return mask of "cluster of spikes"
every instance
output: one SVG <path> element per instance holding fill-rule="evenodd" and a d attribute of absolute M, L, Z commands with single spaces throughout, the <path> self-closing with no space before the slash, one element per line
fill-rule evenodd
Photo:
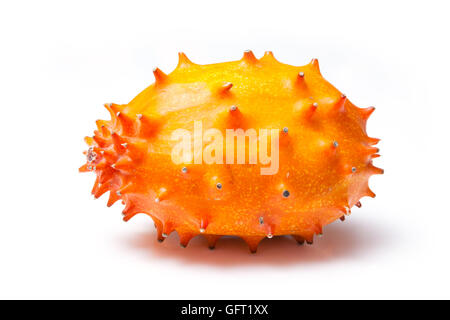
<path fill-rule="evenodd" d="M 177 68 L 169 76 L 156 67 L 153 71 L 155 82 L 128 104 L 122 105 L 112 103 L 104 104 L 112 119 L 97 121 L 94 135 L 84 138 L 89 147 L 85 153 L 87 161 L 79 170 L 83 172 L 95 172 L 96 178 L 92 192 L 96 199 L 109 191 L 108 207 L 121 200 L 124 205 L 123 218 L 126 222 L 140 212 L 153 218 L 157 232 L 157 239 L 161 242 L 175 230 L 178 234 L 181 246 L 185 247 L 193 237 L 201 234 L 206 237 L 210 249 L 214 248 L 218 239 L 225 235 L 238 236 L 244 239 L 253 254 L 261 240 L 275 236 L 291 235 L 299 244 L 312 244 L 315 235 L 322 235 L 322 227 L 338 219 L 344 221 L 353 206 L 361 207 L 360 197 L 375 195 L 368 186 L 368 178 L 374 174 L 383 174 L 383 170 L 373 166 L 372 159 L 379 157 L 378 139 L 366 136 L 366 122 L 375 108 L 358 108 L 321 76 L 317 59 L 305 66 L 295 67 L 277 61 L 270 51 L 258 60 L 251 51 L 246 51 L 241 60 L 211 65 L 199 65 L 192 62 L 181 52 Z M 280 171 L 274 176 L 260 176 L 259 166 L 239 165 L 174 164 L 170 159 L 171 148 L 170 133 L 180 127 L 191 128 L 194 120 L 202 120 L 208 127 L 231 128 L 280 128 Z"/>

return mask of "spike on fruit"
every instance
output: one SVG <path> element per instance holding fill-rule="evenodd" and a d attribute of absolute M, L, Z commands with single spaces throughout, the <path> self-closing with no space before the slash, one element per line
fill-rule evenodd
<path fill-rule="evenodd" d="M 318 59 L 312 59 L 310 63 L 311 68 L 315 71 L 320 74 L 320 71 Z"/>
<path fill-rule="evenodd" d="M 181 52 L 179 52 L 178 55 L 179 59 L 178 63 L 177 68 L 181 68 L 188 67 L 194 65 L 188 58 L 185 53 Z"/>
<path fill-rule="evenodd" d="M 318 103 L 316 102 L 312 103 L 306 108 L 306 109 L 304 113 L 304 118 L 308 120 L 312 118 L 316 112 L 318 108 Z"/>
<path fill-rule="evenodd" d="M 337 102 L 336 102 L 335 106 L 335 110 L 341 112 L 345 111 L 345 104 L 347 100 L 347 99 L 346 95 L 341 95 L 341 96 Z"/>
<path fill-rule="evenodd" d="M 308 92 L 305 76 L 305 72 L 303 71 L 301 71 L 297 73 L 296 80 L 296 86 L 300 92 L 300 94 L 307 94 Z"/>
<path fill-rule="evenodd" d="M 229 94 L 230 91 L 233 86 L 234 85 L 230 82 L 224 82 L 220 87 L 218 91 L 219 95 L 225 95 Z"/>
<path fill-rule="evenodd" d="M 165 83 L 168 77 L 167 76 L 167 75 L 158 68 L 154 68 L 153 71 L 153 72 L 155 79 L 155 85 L 157 86 L 161 85 Z"/>
<path fill-rule="evenodd" d="M 242 238 L 247 244 L 251 253 L 255 253 L 257 252 L 257 248 L 259 244 L 265 237 L 266 236 L 242 236 Z"/>
<path fill-rule="evenodd" d="M 256 58 L 251 50 L 246 50 L 242 58 L 243 61 L 249 64 L 254 64 L 258 63 L 258 59 Z"/>
<path fill-rule="evenodd" d="M 190 241 L 195 235 L 194 233 L 178 232 L 179 237 L 180 245 L 185 248 L 188 244 Z"/>
<path fill-rule="evenodd" d="M 299 245 L 303 245 L 305 243 L 305 239 L 303 237 L 295 235 L 291 236 L 296 240 Z"/>
<path fill-rule="evenodd" d="M 361 115 L 364 120 L 367 120 L 370 116 L 375 110 L 375 107 L 370 107 L 361 109 L 360 110 Z"/>
<path fill-rule="evenodd" d="M 263 56 L 260 60 L 260 61 L 273 62 L 277 63 L 278 62 L 275 57 L 272 51 L 266 51 Z"/>
<path fill-rule="evenodd" d="M 139 213 L 147 214 L 154 222 L 157 232 L 157 239 L 161 242 L 174 231 L 178 233 L 181 245 L 186 247 L 192 237 L 201 235 L 207 239 L 209 248 L 213 249 L 221 236 L 239 236 L 247 243 L 251 252 L 255 252 L 261 240 L 289 234 L 300 244 L 313 244 L 314 235 L 321 235 L 324 226 L 336 220 L 344 220 L 352 206 L 360 207 L 360 198 L 376 196 L 368 186 L 370 176 L 384 172 L 372 164 L 373 159 L 379 157 L 378 139 L 366 135 L 366 123 L 374 108 L 358 108 L 321 76 L 317 59 L 300 68 L 277 62 L 271 51 L 258 60 L 251 51 L 245 51 L 241 60 L 209 65 L 193 64 L 184 53 L 179 53 L 178 67 L 168 75 L 158 69 L 154 70 L 155 84 L 146 89 L 128 104 L 105 104 L 111 120 L 98 120 L 93 136 L 87 137 L 86 163 L 78 169 L 82 172 L 92 172 L 97 176 L 91 193 L 97 198 L 109 191 L 108 207 L 120 200 L 124 203 L 123 220 L 127 221 Z M 229 130 L 250 135 L 253 128 L 258 135 L 261 129 L 269 129 L 275 132 L 275 144 L 263 147 L 260 136 L 256 139 L 243 136 L 246 142 L 256 141 L 256 152 L 247 144 L 243 159 L 258 154 L 258 163 L 237 164 L 238 154 L 231 153 L 232 163 L 225 163 L 228 158 L 225 152 L 231 140 L 214 150 L 215 155 L 223 149 L 223 163 L 205 163 L 205 153 L 199 155 L 194 147 L 204 145 L 205 140 L 192 144 L 192 157 L 181 164 L 171 160 L 177 141 L 172 140 L 173 133 L 179 129 L 192 133 L 194 143 L 208 128 L 224 134 Z M 261 155 L 273 152 L 279 156 L 278 171 L 271 175 L 261 175 L 261 169 L 267 169 L 271 162 L 262 162 Z"/>
<path fill-rule="evenodd" d="M 136 124 L 135 120 L 127 116 L 124 112 L 120 112 L 120 113 L 117 117 L 118 120 L 120 124 L 121 130 L 122 135 L 128 136 L 133 135 L 135 134 L 135 130 Z"/>
<path fill-rule="evenodd" d="M 215 249 L 216 245 L 217 242 L 220 237 L 221 236 L 213 235 L 205 235 L 206 238 L 208 242 L 208 246 L 211 250 Z"/>
<path fill-rule="evenodd" d="M 162 236 L 163 238 L 167 238 L 175 229 L 172 223 L 170 222 L 165 222 L 167 223 L 163 223 L 162 232 Z"/>

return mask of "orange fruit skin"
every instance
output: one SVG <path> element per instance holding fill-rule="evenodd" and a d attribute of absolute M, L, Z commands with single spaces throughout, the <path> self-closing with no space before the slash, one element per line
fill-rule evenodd
<path fill-rule="evenodd" d="M 363 196 L 375 197 L 368 185 L 369 177 L 384 171 L 372 165 L 372 159 L 378 156 L 378 148 L 373 147 L 379 140 L 366 134 L 366 121 L 375 108 L 358 108 L 322 77 L 316 58 L 308 65 L 298 67 L 280 63 L 269 51 L 259 60 L 248 50 L 241 60 L 208 65 L 193 64 L 184 54 L 180 52 L 178 67 L 168 76 L 158 69 L 154 70 L 155 82 L 126 105 L 106 104 L 112 120 L 98 120 L 94 136 L 84 138 L 89 146 L 86 163 L 79 171 L 94 171 L 97 177 L 92 192 L 96 198 L 109 191 L 108 207 L 121 199 L 125 205 L 123 212 L 125 222 L 138 213 L 147 214 L 154 220 L 160 242 L 175 230 L 179 235 L 181 245 L 186 246 L 192 237 L 202 234 L 208 239 L 210 248 L 214 248 L 217 239 L 224 235 L 240 236 L 247 242 L 251 251 L 255 252 L 259 242 L 266 237 L 291 235 L 300 243 L 312 243 L 314 236 L 322 233 L 322 227 L 349 213 L 353 205 L 361 206 L 359 201 Z M 170 154 L 176 142 L 171 139 L 172 132 L 179 128 L 194 131 L 194 121 L 202 121 L 203 129 L 216 128 L 225 135 L 226 129 L 279 129 L 279 171 L 273 175 L 260 175 L 261 164 L 174 164 Z M 290 196 L 282 196 L 287 189 Z M 223 188 L 217 188 L 219 182 Z"/>

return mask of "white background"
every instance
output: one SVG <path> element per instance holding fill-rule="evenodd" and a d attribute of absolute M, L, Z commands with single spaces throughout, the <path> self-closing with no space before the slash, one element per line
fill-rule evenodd
<path fill-rule="evenodd" d="M 449 298 L 449 168 L 449 36 L 450 26 L 446 1 L 204 1 L 92 1 L 0 1 L 0 8 L 0 169 L 0 298 L 248 298 L 261 299 L 346 298 Z M 125 224 L 121 218 L 121 204 L 106 208 L 106 195 L 95 202 L 90 192 L 94 179 L 94 174 L 79 174 L 77 169 L 85 161 L 83 136 L 92 134 L 96 119 L 108 117 L 103 102 L 126 103 L 153 82 L 152 68 L 156 66 L 169 73 L 177 64 L 177 51 L 183 51 L 196 63 L 210 63 L 239 59 L 245 49 L 252 49 L 258 57 L 270 49 L 281 62 L 297 65 L 307 64 L 311 58 L 319 58 L 323 76 L 361 107 L 375 105 L 377 109 L 369 121 L 368 135 L 381 138 L 381 156 L 374 164 L 385 169 L 385 175 L 371 178 L 370 186 L 378 194 L 376 199 L 363 198 L 363 208 L 355 209 L 345 223 L 337 222 L 326 227 L 314 246 L 300 247 L 288 238 L 263 240 L 256 255 L 250 255 L 243 241 L 236 239 L 219 240 L 216 251 L 208 251 L 204 240 L 195 238 L 185 250 L 178 245 L 177 236 L 173 235 L 163 244 L 157 243 L 152 221 L 142 214 Z"/>

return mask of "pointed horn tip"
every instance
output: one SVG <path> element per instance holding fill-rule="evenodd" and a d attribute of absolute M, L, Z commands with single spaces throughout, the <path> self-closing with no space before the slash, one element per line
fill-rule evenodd
<path fill-rule="evenodd" d="M 319 63 L 318 59 L 315 58 L 311 60 L 310 65 L 314 68 L 320 73 Z"/>
<path fill-rule="evenodd" d="M 369 188 L 368 188 L 365 195 L 369 197 L 374 198 L 376 197 L 376 194 Z"/>
<path fill-rule="evenodd" d="M 116 113 L 116 115 L 119 119 L 123 119 L 124 117 L 124 116 L 123 112 L 120 112 L 120 111 Z"/>
<path fill-rule="evenodd" d="M 373 106 L 371 106 L 363 110 L 367 110 L 365 111 L 370 114 L 374 112 L 376 108 Z"/>
<path fill-rule="evenodd" d="M 252 63 L 254 63 L 258 61 L 254 54 L 251 50 L 245 50 L 243 56 L 242 60 Z"/>
<path fill-rule="evenodd" d="M 178 52 L 179 62 L 178 61 L 178 66 L 182 65 L 183 64 L 189 65 L 193 65 L 192 61 L 190 61 L 190 60 L 184 52 Z"/>
<path fill-rule="evenodd" d="M 153 73 L 156 81 L 156 83 L 164 82 L 167 77 L 167 75 L 157 67 L 153 69 Z"/>
<path fill-rule="evenodd" d="M 125 209 L 122 213 L 124 215 L 123 217 L 123 221 L 127 222 L 132 218 L 138 214 L 138 212 L 134 211 L 127 212 Z"/>
<path fill-rule="evenodd" d="M 378 138 L 369 138 L 372 144 L 376 145 L 377 144 L 382 140 Z"/>
<path fill-rule="evenodd" d="M 277 61 L 272 51 L 265 51 L 264 54 L 259 60 L 273 61 Z"/>
<path fill-rule="evenodd" d="M 219 89 L 219 93 L 226 93 L 226 92 L 230 91 L 233 86 L 234 85 L 230 82 L 225 82 Z"/>
<path fill-rule="evenodd" d="M 372 114 L 375 110 L 376 108 L 374 106 L 370 106 L 372 107 L 364 108 L 360 109 L 361 114 L 364 119 L 367 120 Z"/>
<path fill-rule="evenodd" d="M 345 94 L 341 94 L 340 98 L 336 101 L 335 106 L 335 108 L 341 111 L 345 111 L 345 104 L 347 100 L 347 96 Z"/>

